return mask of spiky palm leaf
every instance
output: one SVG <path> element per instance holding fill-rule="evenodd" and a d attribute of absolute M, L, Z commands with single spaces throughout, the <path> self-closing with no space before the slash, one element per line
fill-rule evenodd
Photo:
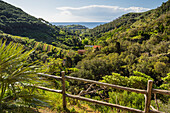
<path fill-rule="evenodd" d="M 30 85 L 34 84 L 38 78 L 38 77 L 36 74 L 39 70 L 38 66 L 36 65 L 40 62 L 36 61 L 31 63 L 27 62 L 29 55 L 35 50 L 26 51 L 24 50 L 24 46 L 12 42 L 7 45 L 5 41 L 0 40 L 0 89 L 0 105 L 2 105 L 4 103 L 9 103 L 13 102 L 18 99 L 25 100 L 24 98 L 26 98 L 30 101 L 36 100 L 34 97 L 34 96 L 27 86 Z"/>

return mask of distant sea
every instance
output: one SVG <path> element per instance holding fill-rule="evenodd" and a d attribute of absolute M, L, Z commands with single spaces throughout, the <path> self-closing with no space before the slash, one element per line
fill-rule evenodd
<path fill-rule="evenodd" d="M 61 25 L 65 25 L 63 26 L 70 25 L 82 25 L 88 27 L 90 29 L 94 28 L 95 27 L 106 23 L 108 22 L 52 22 L 50 23 L 57 26 Z"/>

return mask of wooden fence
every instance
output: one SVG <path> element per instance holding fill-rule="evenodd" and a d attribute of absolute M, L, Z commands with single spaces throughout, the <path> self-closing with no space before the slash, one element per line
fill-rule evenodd
<path fill-rule="evenodd" d="M 96 81 L 85 79 L 74 77 L 69 76 L 65 76 L 65 72 L 63 70 L 62 73 L 62 77 L 51 75 L 40 73 L 37 74 L 43 76 L 44 76 L 60 80 L 62 81 L 62 90 L 57 90 L 51 89 L 44 87 L 38 86 L 34 86 L 34 87 L 48 91 L 59 93 L 61 93 L 63 96 L 63 108 L 66 109 L 66 97 L 67 97 L 71 98 L 85 101 L 99 104 L 111 107 L 115 107 L 115 108 L 129 111 L 137 113 L 164 113 L 153 108 L 155 110 L 150 110 L 151 97 L 152 93 L 157 94 L 157 93 L 161 94 L 170 95 L 170 91 L 166 90 L 154 89 L 152 87 L 153 81 L 151 80 L 149 80 L 147 86 L 147 90 L 136 89 L 112 84 L 104 83 Z M 78 95 L 74 95 L 68 94 L 66 93 L 65 82 L 66 79 L 75 80 L 90 83 L 96 84 L 109 87 L 113 87 L 112 88 L 124 90 L 132 92 L 140 93 L 145 95 L 145 106 L 144 111 L 137 109 L 132 108 L 123 106 L 116 104 L 109 103 L 92 99 L 86 98 Z"/>

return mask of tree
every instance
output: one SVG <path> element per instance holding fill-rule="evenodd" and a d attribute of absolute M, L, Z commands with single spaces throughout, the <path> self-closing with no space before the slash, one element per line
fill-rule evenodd
<path fill-rule="evenodd" d="M 152 80 L 154 79 L 149 76 L 143 73 L 136 71 L 135 71 L 133 72 L 135 76 L 125 77 L 127 76 L 121 76 L 120 74 L 116 73 L 112 73 L 112 75 L 107 75 L 103 77 L 101 78 L 103 78 L 102 82 L 106 82 L 107 83 L 119 85 L 129 87 L 141 89 L 145 89 L 147 85 L 148 80 Z"/>
<path fill-rule="evenodd" d="M 86 37 L 83 41 L 82 39 L 82 44 L 87 45 L 88 45 L 89 42 L 87 38 Z"/>
<path fill-rule="evenodd" d="M 128 48 L 129 53 L 131 53 L 137 56 L 139 56 L 141 51 L 141 47 L 140 44 L 136 43 L 137 44 L 134 44 L 128 47 Z"/>
<path fill-rule="evenodd" d="M 6 40 L 4 43 L 1 39 L 0 41 L 0 84 L 0 90 L 1 88 L 0 95 L 0 109 L 3 109 L 3 105 L 6 104 L 8 105 L 12 103 L 16 102 L 16 100 L 22 103 L 25 101 L 24 103 L 31 103 L 36 101 L 36 99 L 35 95 L 32 95 L 30 91 L 28 86 L 31 85 L 35 84 L 37 79 L 38 79 L 38 76 L 36 76 L 36 73 L 40 71 L 40 69 L 37 61 L 31 63 L 27 62 L 29 55 L 35 50 L 26 51 L 24 50 L 24 46 L 11 42 L 7 45 L 6 44 Z"/>
<path fill-rule="evenodd" d="M 155 71 L 158 73 L 162 73 L 164 70 L 166 66 L 167 65 L 163 62 L 156 62 L 156 64 L 154 66 Z"/>

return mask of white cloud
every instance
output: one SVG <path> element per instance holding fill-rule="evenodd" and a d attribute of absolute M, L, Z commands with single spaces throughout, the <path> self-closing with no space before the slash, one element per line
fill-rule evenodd
<path fill-rule="evenodd" d="M 147 8 L 139 7 L 130 7 L 126 8 L 117 6 L 98 5 L 88 5 L 90 6 L 76 7 L 60 7 L 56 8 L 57 10 L 56 21 L 80 21 L 110 21 L 122 15 L 123 14 L 130 12 L 143 12 L 151 9 Z"/>

